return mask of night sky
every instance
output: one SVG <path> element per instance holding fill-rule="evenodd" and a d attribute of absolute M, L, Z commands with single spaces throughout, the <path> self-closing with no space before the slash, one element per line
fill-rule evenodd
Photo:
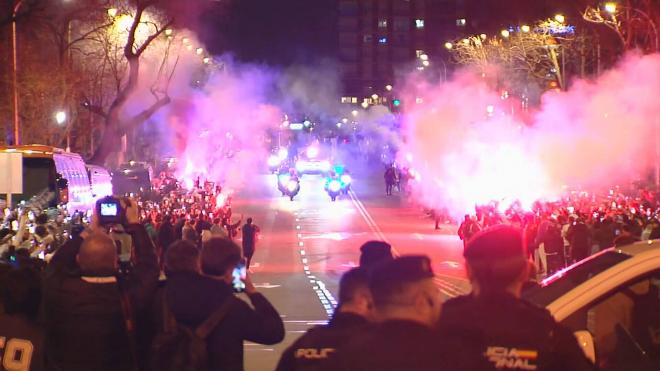
<path fill-rule="evenodd" d="M 206 43 L 209 50 L 214 53 L 232 52 L 241 61 L 261 63 L 277 66 L 288 65 L 297 63 L 308 64 L 330 57 L 336 56 L 337 41 L 336 24 L 337 0 L 234 0 L 216 3 L 210 10 L 206 11 L 200 16 L 201 22 L 196 28 L 200 31 L 202 40 Z"/>

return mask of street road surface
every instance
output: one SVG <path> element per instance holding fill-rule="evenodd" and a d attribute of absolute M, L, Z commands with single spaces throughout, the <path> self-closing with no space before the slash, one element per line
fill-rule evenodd
<path fill-rule="evenodd" d="M 446 298 L 466 292 L 470 288 L 465 279 L 461 242 L 456 235 L 456 225 L 445 225 L 439 230 L 435 230 L 433 221 L 422 212 L 421 208 L 410 204 L 397 195 L 386 196 L 381 175 L 363 176 L 354 173 L 353 191 L 347 196 L 342 196 L 333 203 L 323 189 L 323 177 L 315 175 L 302 176 L 300 193 L 293 202 L 282 196 L 277 189 L 275 175 L 258 175 L 249 187 L 241 190 L 234 198 L 233 208 L 234 214 L 252 218 L 261 229 L 261 238 L 258 242 L 250 271 L 257 288 L 268 297 L 281 314 L 286 328 L 286 339 L 276 346 L 265 346 L 249 343 L 245 344 L 245 364 L 248 371 L 273 370 L 283 350 L 310 327 L 327 321 L 338 298 L 337 291 L 340 275 L 358 264 L 360 244 L 376 238 L 392 243 L 396 254 L 426 254 L 431 257 L 437 277 L 436 281 Z"/>

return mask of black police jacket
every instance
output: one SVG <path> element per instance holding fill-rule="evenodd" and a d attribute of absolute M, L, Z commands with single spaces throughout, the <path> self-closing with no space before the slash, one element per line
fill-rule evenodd
<path fill-rule="evenodd" d="M 473 363 L 469 368 L 476 371 L 485 370 L 559 370 L 563 371 L 580 370 L 591 370 L 595 367 L 587 360 L 570 330 L 558 324 L 547 310 L 539 308 L 525 301 L 508 294 L 502 293 L 477 297 L 465 296 L 449 300 L 444 305 L 439 324 L 440 334 L 445 338 L 449 338 L 461 345 L 459 357 L 463 360 L 470 359 Z"/>
<path fill-rule="evenodd" d="M 345 344 L 355 335 L 364 330 L 368 324 L 367 320 L 363 317 L 356 314 L 337 312 L 327 326 L 317 326 L 310 329 L 289 347 L 284 352 L 275 371 L 312 371 L 321 370 L 324 365 L 333 357 L 339 347 Z"/>
<path fill-rule="evenodd" d="M 356 335 L 344 346 L 339 348 L 335 356 L 323 370 L 344 371 L 402 371 L 406 370 L 417 371 L 433 371 L 452 370 L 448 363 L 449 359 L 448 355 L 456 352 L 454 348 L 438 337 L 432 329 L 422 324 L 409 320 L 392 319 L 366 328 Z"/>

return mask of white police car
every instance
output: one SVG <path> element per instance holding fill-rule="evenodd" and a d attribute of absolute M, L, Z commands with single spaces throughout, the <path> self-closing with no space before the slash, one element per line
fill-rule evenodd
<path fill-rule="evenodd" d="M 601 370 L 660 370 L 660 241 L 645 241 L 619 248 L 607 249 L 557 273 L 542 282 L 542 287 L 530 290 L 523 295 L 525 299 L 548 309 L 557 321 L 574 331 L 586 355 L 593 360 Z"/>

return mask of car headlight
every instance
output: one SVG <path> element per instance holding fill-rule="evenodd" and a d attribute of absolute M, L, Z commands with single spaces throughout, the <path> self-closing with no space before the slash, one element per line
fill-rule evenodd
<path fill-rule="evenodd" d="M 317 157 L 319 153 L 319 151 L 318 147 L 312 146 L 311 146 L 307 148 L 306 153 L 306 154 L 309 159 L 313 159 Z"/>
<path fill-rule="evenodd" d="M 288 156 L 288 152 L 287 148 L 281 147 L 278 151 L 277 157 L 281 160 L 283 160 L 287 158 Z"/>
<path fill-rule="evenodd" d="M 278 166 L 281 162 L 282 161 L 279 157 L 275 155 L 270 155 L 267 160 L 268 166 L 273 167 Z"/>

